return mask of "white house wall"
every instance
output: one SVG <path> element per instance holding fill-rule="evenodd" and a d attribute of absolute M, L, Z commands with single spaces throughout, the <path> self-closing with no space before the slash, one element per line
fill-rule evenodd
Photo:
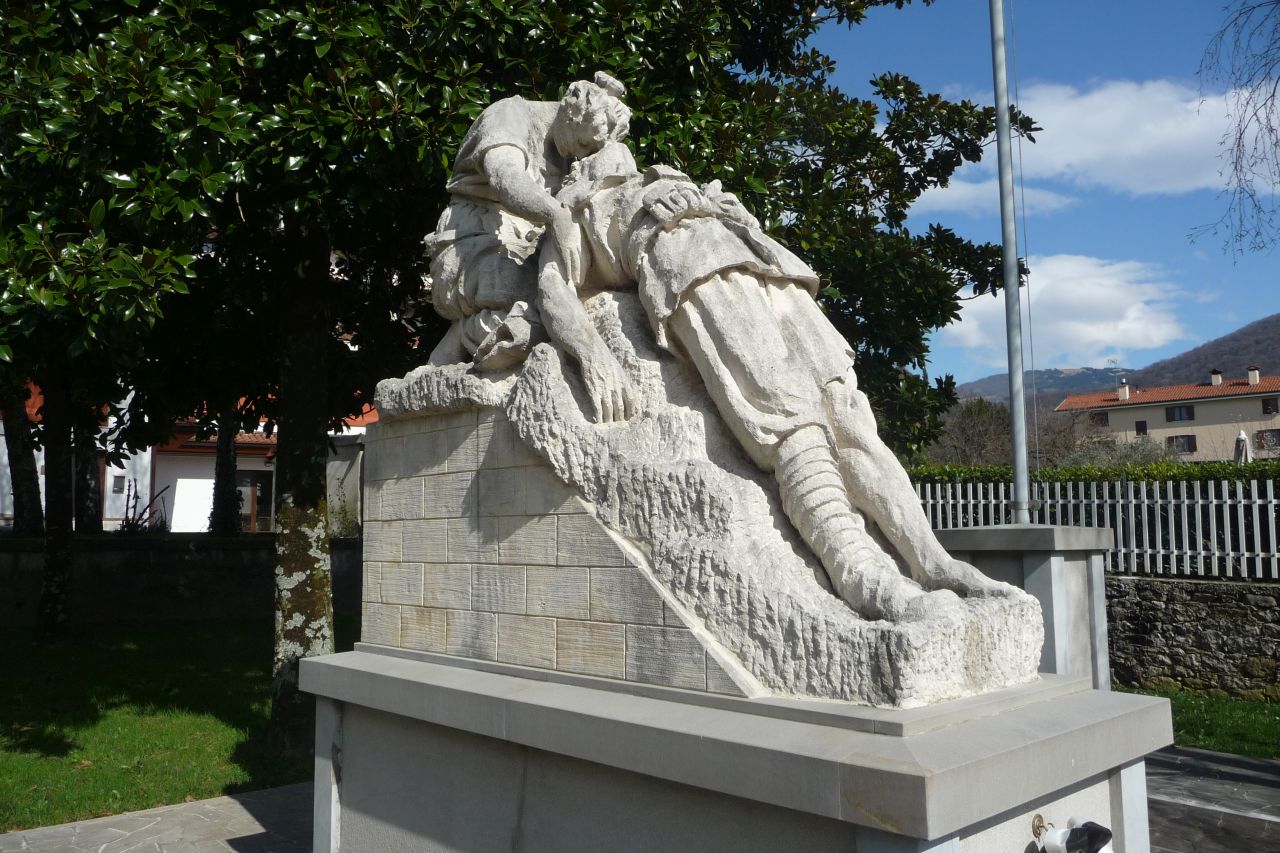
<path fill-rule="evenodd" d="M 125 459 L 122 467 L 106 466 L 103 475 L 103 529 L 117 529 L 127 512 L 125 502 L 131 491 L 138 496 L 137 508 L 140 513 L 151 500 L 151 476 L 153 451 L 148 448 Z M 115 477 L 124 477 L 125 491 L 118 494 L 113 491 Z"/>
<path fill-rule="evenodd" d="M 207 495 L 211 495 L 214 478 L 215 455 L 211 454 L 156 453 L 154 464 L 155 494 L 159 496 L 157 505 L 163 505 L 165 516 L 170 521 L 173 532 L 205 532 L 208 528 L 209 505 Z M 255 471 L 270 470 L 263 457 L 239 455 L 237 461 L 237 471 Z M 179 480 L 187 481 L 180 493 Z"/>
<path fill-rule="evenodd" d="M 1136 432 L 1136 422 L 1146 420 L 1149 440 L 1164 446 L 1167 437 L 1178 435 L 1196 435 L 1197 452 L 1180 455 L 1186 461 L 1219 461 L 1232 459 L 1238 432 L 1244 430 L 1251 444 L 1257 430 L 1280 428 L 1280 414 L 1262 414 L 1262 399 L 1276 394 L 1263 394 L 1259 396 L 1160 402 L 1147 405 L 1133 405 L 1108 409 L 1108 424 L 1105 431 L 1124 441 L 1136 441 L 1139 437 Z M 1194 420 L 1165 422 L 1166 407 L 1194 405 Z M 1280 455 L 1276 450 L 1255 450 L 1255 457 L 1261 459 L 1274 458 Z M 1088 429 L 1088 413 L 1075 413 L 1078 424 Z"/>

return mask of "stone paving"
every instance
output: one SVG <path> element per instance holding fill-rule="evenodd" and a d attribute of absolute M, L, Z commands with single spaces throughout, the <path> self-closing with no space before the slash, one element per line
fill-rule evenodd
<path fill-rule="evenodd" d="M 296 853 L 310 850 L 311 787 L 307 783 L 57 826 L 0 835 L 0 853 L 31 851 L 42 853 Z M 1280 763 L 1171 747 L 1148 757 L 1148 787 L 1152 853 L 1277 853 L 1280 849 Z"/>
<path fill-rule="evenodd" d="M 311 820 L 311 784 L 301 784 L 175 805 L 63 825 L 0 835 L 0 853 L 35 851 L 42 853 L 199 853 L 302 853 L 310 850 Z"/>
<path fill-rule="evenodd" d="M 1147 766 L 1152 853 L 1263 853 L 1280 851 L 1280 761 L 1261 760 L 1172 746 L 1148 757 Z"/>

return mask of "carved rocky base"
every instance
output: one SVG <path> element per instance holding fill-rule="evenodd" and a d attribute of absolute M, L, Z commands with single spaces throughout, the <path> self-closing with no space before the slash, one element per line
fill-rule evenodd
<path fill-rule="evenodd" d="M 587 302 L 589 313 L 638 390 L 640 415 L 618 424 L 592 424 L 577 373 L 553 346 L 539 345 L 517 372 L 480 375 L 461 366 L 427 367 L 379 385 L 377 403 L 384 420 L 366 446 L 366 642 L 504 660 L 555 670 L 749 696 L 776 694 L 837 699 L 909 708 L 1034 680 L 1043 630 L 1039 605 L 1025 593 L 965 600 L 963 609 L 904 625 L 864 619 L 833 594 L 825 574 L 781 510 L 772 478 L 748 461 L 724 427 L 695 372 L 676 359 L 633 342 L 648 339 L 641 307 L 630 294 L 603 294 Z"/>

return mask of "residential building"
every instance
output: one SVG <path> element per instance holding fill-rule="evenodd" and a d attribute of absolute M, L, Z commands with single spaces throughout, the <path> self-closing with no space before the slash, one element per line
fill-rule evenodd
<path fill-rule="evenodd" d="M 1055 410 L 1077 415 L 1077 431 L 1112 437 L 1118 441 L 1135 441 L 1143 436 L 1169 447 L 1187 461 L 1221 461 L 1234 459 L 1237 437 L 1243 430 L 1256 459 L 1280 458 L 1280 376 L 1262 376 L 1258 368 L 1250 367 L 1245 378 L 1227 379 L 1216 369 L 1205 383 L 1145 388 L 1131 387 L 1122 382 L 1115 390 L 1070 395 Z"/>
<path fill-rule="evenodd" d="M 198 440 L 193 424 L 179 424 L 171 441 L 125 457 L 122 468 L 101 464 L 103 527 L 108 530 L 119 528 L 126 515 L 154 506 L 155 514 L 172 532 L 201 532 L 207 530 L 212 501 L 216 439 Z M 237 483 L 242 496 L 242 531 L 267 533 L 273 529 L 275 435 L 260 431 L 237 435 Z M 365 427 L 379 420 L 373 409 L 346 422 L 347 432 L 331 435 L 331 452 L 327 465 L 330 512 L 346 522 L 347 529 L 360 520 L 360 467 Z M 0 440 L 0 528 L 10 526 L 13 520 L 13 498 L 6 446 Z M 36 420 L 39 401 L 35 396 L 28 404 L 28 418 Z M 36 450 L 37 472 L 44 474 L 43 451 Z M 43 495 L 44 477 L 40 476 L 40 486 Z M 0 418 L 0 431 L 6 427 Z"/>

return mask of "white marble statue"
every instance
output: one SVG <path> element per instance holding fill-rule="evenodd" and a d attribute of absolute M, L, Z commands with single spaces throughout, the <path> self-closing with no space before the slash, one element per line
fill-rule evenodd
<path fill-rule="evenodd" d="M 958 596 L 1010 594 L 1011 588 L 950 557 L 937 541 L 901 464 L 879 437 L 869 403 L 857 386 L 852 351 L 814 301 L 819 278 L 805 263 L 762 231 L 755 218 L 717 182 L 701 187 L 673 168 L 657 166 L 640 173 L 625 143 L 630 111 L 618 100 L 623 87 L 603 74 L 594 83 L 576 82 L 558 105 L 508 98 L 488 108 L 465 137 L 450 187 L 455 197 L 433 238 L 433 298 L 438 311 L 455 322 L 431 363 L 473 361 L 480 370 L 511 367 L 537 342 L 541 326 L 578 362 L 598 422 L 620 421 L 634 414 L 633 390 L 623 370 L 586 315 L 581 297 L 600 290 L 637 288 L 659 346 L 693 362 L 725 422 L 754 464 L 775 475 L 786 514 L 821 561 L 838 595 L 868 618 L 911 622 L 959 606 Z M 884 549 L 868 529 L 871 518 L 890 546 Z M 551 225 L 539 251 L 541 231 L 534 223 Z M 895 552 L 911 573 L 900 572 Z M 536 268 L 536 310 L 531 310 Z"/>
<path fill-rule="evenodd" d="M 819 278 L 803 261 L 766 234 L 753 216 L 716 181 L 702 187 L 669 166 L 639 170 L 625 141 L 630 117 L 619 82 L 598 74 L 593 82 L 576 81 L 560 102 L 499 101 L 484 111 L 467 134 L 455 164 L 451 202 L 431 237 L 433 303 L 453 324 L 424 367 L 379 384 L 376 403 L 387 420 L 478 409 L 506 419 L 524 444 L 589 505 L 597 521 L 628 548 L 629 558 L 749 696 L 760 690 L 901 706 L 926 704 L 1034 679 L 1044 630 L 1036 600 L 950 556 L 936 540 L 905 472 L 880 438 L 866 397 L 858 390 L 852 353 L 814 301 Z M 482 539 L 493 532 L 479 522 L 458 521 L 450 531 Z M 513 520 L 508 535 L 519 537 L 526 521 Z"/>

